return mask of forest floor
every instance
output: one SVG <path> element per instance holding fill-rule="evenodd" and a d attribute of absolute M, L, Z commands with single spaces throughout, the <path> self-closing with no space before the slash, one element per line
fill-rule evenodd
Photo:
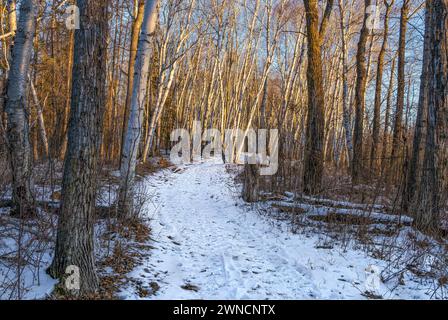
<path fill-rule="evenodd" d="M 310 231 L 295 232 L 289 219 L 280 219 L 271 214 L 274 209 L 268 204 L 247 205 L 240 198 L 240 188 L 235 182 L 234 173 L 223 165 L 206 162 L 169 170 L 164 170 L 146 179 L 144 183 L 154 197 L 143 210 L 152 230 L 150 244 L 154 249 L 129 275 L 139 286 L 139 291 L 130 286 L 122 288 L 119 297 L 125 299 L 142 299 L 141 288 L 147 286 L 148 299 L 358 299 L 375 298 L 398 299 L 428 299 L 431 295 L 431 282 L 408 272 L 401 272 L 400 279 L 383 283 L 380 279 L 380 272 L 390 267 L 390 263 L 380 259 L 374 259 L 366 252 L 352 245 L 341 245 L 325 236 Z"/>
<path fill-rule="evenodd" d="M 138 206 L 142 220 L 138 224 L 122 227 L 106 214 L 99 219 L 95 228 L 95 245 L 102 291 L 97 298 L 142 299 L 409 299 L 446 298 L 448 281 L 447 242 L 435 240 L 412 230 L 410 217 L 387 214 L 387 210 L 380 205 L 369 205 L 325 199 L 303 198 L 287 193 L 283 195 L 262 195 L 268 200 L 249 205 L 241 200 L 241 185 L 237 179 L 240 167 L 209 161 L 179 167 L 171 166 L 162 158 L 159 162 L 146 166 L 139 176 Z M 22 222 L 9 217 L 7 208 L 0 211 L 0 299 L 22 299 L 63 298 L 52 292 L 56 282 L 45 273 L 53 255 L 57 215 L 40 208 L 37 219 Z M 104 170 L 97 205 L 112 208 L 115 201 L 116 185 L 116 171 Z M 39 199 L 55 202 L 51 206 L 58 207 L 59 174 L 53 186 L 39 186 Z M 0 197 L 6 199 L 10 196 L 6 193 Z"/>

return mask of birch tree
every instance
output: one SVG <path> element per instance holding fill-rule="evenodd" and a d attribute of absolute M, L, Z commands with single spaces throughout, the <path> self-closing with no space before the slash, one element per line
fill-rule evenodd
<path fill-rule="evenodd" d="M 7 82 L 7 94 L 5 108 L 7 115 L 7 133 L 10 164 L 12 173 L 12 209 L 11 213 L 14 215 L 25 215 L 34 214 L 35 210 L 34 204 L 33 191 L 31 155 L 31 148 L 29 138 L 29 112 L 27 104 L 27 96 L 26 92 L 28 75 L 33 48 L 33 42 L 36 26 L 37 2 L 34 0 L 24 0 L 21 5 L 19 19 L 12 52 L 11 65 Z"/>
<path fill-rule="evenodd" d="M 125 109 L 123 121 L 122 138 L 122 148 L 124 147 L 124 143 L 126 135 L 128 120 L 129 122 L 129 113 L 132 95 L 133 89 L 135 69 L 135 60 L 137 52 L 137 49 L 141 27 L 143 20 L 145 1 L 143 0 L 134 0 L 134 12 L 132 25 L 131 38 L 128 67 L 128 79 L 126 96 L 125 105 Z"/>
<path fill-rule="evenodd" d="M 188 39 L 191 33 L 191 20 L 196 0 L 192 0 L 187 8 L 183 10 L 181 6 L 182 1 L 168 3 L 167 18 L 166 27 L 162 36 L 162 42 L 159 48 L 159 55 L 160 59 L 157 82 L 156 99 L 154 109 L 149 123 L 148 132 L 144 146 L 142 156 L 142 161 L 146 162 L 149 152 L 153 145 L 155 129 L 157 124 L 160 120 L 170 92 L 175 79 L 176 72 L 181 59 L 189 48 L 185 48 Z M 178 26 L 174 23 L 176 18 L 180 16 L 182 12 L 183 14 L 186 9 L 186 13 L 182 20 L 183 20 Z M 177 39 L 173 34 L 176 27 L 180 29 Z"/>
<path fill-rule="evenodd" d="M 135 71 L 130 113 L 122 154 L 120 172 L 121 176 L 120 181 L 118 205 L 119 215 L 123 218 L 132 218 L 134 212 L 133 204 L 135 172 L 137 163 L 137 156 L 142 134 L 142 129 L 145 106 L 145 99 L 147 91 L 147 82 L 149 70 L 151 49 L 150 45 L 157 21 L 157 10 L 158 0 L 147 0 L 145 4 L 144 14 L 138 46 L 135 65 Z"/>
<path fill-rule="evenodd" d="M 45 155 L 45 156 L 49 156 L 49 146 L 44 119 L 43 113 L 43 109 L 39 100 L 35 86 L 31 77 L 29 77 L 30 81 L 31 92 L 33 97 L 34 104 L 37 110 L 37 120 L 39 129 L 39 133 L 44 151 Z"/>

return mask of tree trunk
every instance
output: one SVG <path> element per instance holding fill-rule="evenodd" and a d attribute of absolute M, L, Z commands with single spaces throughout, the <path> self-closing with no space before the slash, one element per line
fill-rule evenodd
<path fill-rule="evenodd" d="M 66 93 L 65 106 L 64 110 L 62 127 L 63 133 L 61 147 L 59 155 L 59 159 L 64 159 L 66 153 L 68 136 L 67 137 L 68 125 L 68 121 L 70 110 L 71 97 L 72 83 L 73 56 L 74 44 L 74 32 L 70 31 L 69 49 L 68 60 L 67 73 L 68 71 L 67 78 L 67 84 Z"/>
<path fill-rule="evenodd" d="M 96 181 L 98 154 L 101 141 L 103 119 L 106 103 L 106 71 L 108 20 L 108 0 L 78 0 L 77 5 L 80 10 L 80 29 L 75 31 L 74 61 L 70 118 L 68 134 L 68 145 L 64 168 L 61 204 L 54 259 L 48 272 L 55 278 L 64 278 L 67 266 L 77 266 L 80 271 L 80 293 L 85 294 L 97 291 L 99 284 L 95 269 L 94 252 L 94 213 L 96 197 Z"/>
<path fill-rule="evenodd" d="M 127 127 L 129 119 L 130 108 L 133 89 L 135 68 L 135 58 L 136 58 L 139 36 L 143 20 L 145 1 L 141 0 L 135 0 L 135 6 L 137 6 L 137 14 L 134 18 L 132 25 L 130 50 L 129 54 L 128 73 L 127 93 L 126 94 L 125 108 L 123 120 L 122 135 L 122 142 L 121 146 L 122 150 L 121 154 L 123 153 L 124 143 L 126 135 Z"/>
<path fill-rule="evenodd" d="M 246 163 L 245 166 L 244 171 L 243 194 L 243 201 L 250 203 L 256 203 L 259 199 L 259 178 L 260 174 L 259 165 Z"/>
<path fill-rule="evenodd" d="M 308 65 L 307 74 L 308 96 L 308 110 L 306 136 L 303 189 L 306 194 L 316 194 L 321 192 L 324 166 L 324 145 L 325 123 L 324 98 L 322 70 L 321 43 L 331 12 L 333 1 L 328 1 L 320 29 L 319 28 L 319 13 L 317 0 L 304 0 L 306 12 L 308 48 Z"/>
<path fill-rule="evenodd" d="M 14 41 L 14 45 L 12 51 L 11 67 L 8 78 L 7 85 L 7 95 L 5 107 L 8 119 L 7 124 L 7 131 L 9 156 L 12 173 L 12 208 L 11 213 L 18 216 L 34 214 L 35 212 L 33 193 L 31 154 L 31 150 L 29 138 L 29 112 L 27 104 L 26 88 L 31 57 L 33 50 L 33 41 L 36 28 L 36 23 L 37 5 L 35 0 L 26 0 L 21 3 L 18 25 L 18 30 Z"/>
<path fill-rule="evenodd" d="M 354 142 L 354 152 L 352 166 L 352 179 L 354 184 L 359 184 L 362 179 L 363 169 L 364 165 L 363 160 L 363 139 L 364 123 L 365 95 L 367 79 L 366 54 L 366 48 L 368 36 L 370 31 L 367 25 L 367 23 L 369 16 L 367 9 L 372 4 L 372 0 L 365 0 L 365 12 L 363 24 L 358 45 L 356 69 L 357 69 L 357 79 L 355 93 L 355 115 Z"/>
<path fill-rule="evenodd" d="M 383 75 L 384 61 L 386 52 L 388 45 L 389 19 L 394 0 L 392 0 L 390 3 L 386 0 L 384 2 L 386 7 L 386 11 L 384 20 L 383 41 L 378 58 L 377 72 L 376 79 L 375 99 L 374 108 L 373 129 L 371 155 L 371 161 L 370 165 L 372 173 L 378 172 L 380 161 L 379 151 L 380 147 L 380 126 L 382 90 Z"/>
<path fill-rule="evenodd" d="M 347 41 L 346 37 L 344 17 L 344 9 L 342 4 L 342 0 L 337 1 L 339 5 L 340 21 L 341 35 L 342 49 L 342 58 L 343 70 L 342 75 L 343 95 L 342 99 L 343 109 L 343 125 L 345 133 L 345 138 L 348 155 L 348 161 L 350 168 L 352 164 L 353 154 L 353 143 L 352 132 L 351 117 L 349 95 L 348 81 L 347 79 L 349 72 L 347 45 Z M 350 25 L 350 20 L 347 24 Z"/>
<path fill-rule="evenodd" d="M 49 157 L 49 147 L 45 124 L 42 107 L 39 101 L 35 87 L 32 79 L 29 77 L 32 94 L 35 106 L 37 110 L 37 118 L 39 133 L 41 140 L 42 146 L 44 150 L 45 157 Z"/>
<path fill-rule="evenodd" d="M 14 36 L 17 30 L 17 16 L 16 11 L 17 13 L 16 5 L 16 1 L 14 0 L 8 0 L 8 13 L 9 31 L 12 37 L 13 36 Z"/>
<path fill-rule="evenodd" d="M 397 72 L 398 70 L 397 91 L 397 102 L 395 115 L 394 130 L 390 163 L 388 178 L 388 182 L 392 183 L 396 182 L 397 174 L 400 170 L 399 165 L 402 162 L 400 158 L 400 148 L 402 147 L 404 139 L 403 132 L 403 117 L 405 94 L 405 68 L 406 58 L 405 54 L 406 46 L 406 37 L 410 0 L 404 0 L 401 10 L 400 28 Z"/>
<path fill-rule="evenodd" d="M 419 187 L 422 169 L 425 144 L 424 142 L 426 126 L 428 87 L 428 72 L 430 52 L 430 31 L 427 27 L 425 31 L 423 57 L 422 72 L 420 86 L 419 101 L 417 113 L 415 131 L 413 141 L 413 147 L 409 167 L 406 184 L 403 189 L 402 208 L 404 212 L 408 212 L 409 207 L 414 199 L 415 194 Z M 429 25 L 430 18 L 429 9 L 431 8 L 426 8 L 425 19 L 425 25 Z"/>
<path fill-rule="evenodd" d="M 120 170 L 121 174 L 118 205 L 119 207 L 119 214 L 121 218 L 132 218 L 134 213 L 133 202 L 133 191 L 137 158 L 141 137 L 145 106 L 145 98 L 147 91 L 147 82 L 149 70 L 150 58 L 150 44 L 151 38 L 155 29 L 157 18 L 157 8 L 158 0 L 147 0 L 145 6 L 144 15 L 136 58 L 133 90 L 131 102 L 131 107 L 125 142 L 124 143 Z"/>
<path fill-rule="evenodd" d="M 421 186 L 417 200 L 415 224 L 419 229 L 428 232 L 438 232 L 440 224 L 440 216 L 446 205 L 446 197 L 448 169 L 448 49 L 448 0 L 427 0 L 427 9 L 430 16 L 426 26 L 430 39 L 428 74 L 431 77 L 424 77 L 428 87 L 428 122 L 423 172 Z"/>
<path fill-rule="evenodd" d="M 382 176 L 387 170 L 388 166 L 390 163 L 388 156 L 388 147 L 390 120 L 390 113 L 392 106 L 392 98 L 394 83 L 394 76 L 396 61 L 395 56 L 392 61 L 391 70 L 389 81 L 388 91 L 386 100 L 385 120 L 383 137 L 383 141 L 382 160 L 381 168 Z"/>

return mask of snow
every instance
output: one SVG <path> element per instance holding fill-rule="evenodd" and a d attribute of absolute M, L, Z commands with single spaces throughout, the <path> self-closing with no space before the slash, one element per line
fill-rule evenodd
<path fill-rule="evenodd" d="M 378 273 L 387 266 L 387 262 L 369 257 L 365 252 L 351 248 L 339 248 L 335 243 L 333 249 L 321 249 L 322 240 L 319 235 L 310 233 L 298 234 L 291 233 L 290 222 L 275 220 L 268 216 L 261 215 L 257 207 L 244 204 L 240 198 L 240 190 L 224 165 L 211 162 L 183 166 L 176 170 L 165 170 L 147 178 L 144 183 L 149 192 L 156 194 L 151 204 L 146 205 L 144 212 L 151 222 L 152 234 L 151 245 L 155 248 L 142 264 L 129 275 L 133 278 L 149 284 L 155 282 L 161 287 L 151 299 L 367 299 L 363 294 L 367 290 L 384 298 L 417 299 L 428 299 L 428 285 L 406 274 L 404 284 L 396 287 L 396 283 L 381 284 Z M 128 287 L 121 293 L 121 297 L 127 299 L 139 299 L 138 294 Z"/>
<path fill-rule="evenodd" d="M 276 209 L 271 205 L 296 206 L 306 210 L 304 217 L 311 215 L 324 215 L 337 210 L 339 214 L 365 215 L 384 221 L 394 221 L 398 217 L 382 213 L 380 205 L 368 210 L 359 204 L 318 199 L 319 205 L 305 204 L 295 200 L 292 193 L 282 201 L 270 201 L 253 205 L 245 204 L 241 199 L 241 186 L 237 185 L 234 179 L 236 165 L 224 165 L 218 161 L 209 161 L 163 170 L 145 178 L 138 184 L 142 192 L 149 195 L 149 201 L 145 203 L 142 212 L 151 227 L 150 254 L 142 256 L 142 262 L 128 275 L 133 281 L 122 287 L 118 297 L 125 299 L 141 299 L 139 292 L 133 285 L 138 282 L 139 287 L 155 293 L 144 299 L 221 299 L 226 300 L 249 299 L 367 299 L 365 292 L 370 291 L 370 297 L 379 296 L 389 299 L 431 299 L 432 280 L 419 278 L 410 272 L 405 272 L 402 280 L 392 279 L 385 283 L 380 280 L 380 274 L 386 269 L 388 274 L 397 272 L 389 262 L 373 258 L 352 244 L 341 245 L 328 236 L 311 229 L 306 232 L 294 233 L 291 220 L 275 218 Z M 34 262 L 22 268 L 20 299 L 41 299 L 50 294 L 57 281 L 50 278 L 44 271 L 51 261 L 53 247 L 51 242 L 33 241 L 33 233 L 27 233 L 21 243 L 32 244 L 28 249 L 33 255 L 29 260 Z M 9 287 L 15 281 L 16 271 L 13 266 L 0 263 L 0 299 L 18 298 L 16 289 Z M 6 258 L 17 249 L 17 233 L 6 225 L 0 231 L 5 235 L 0 241 L 0 257 Z M 98 204 L 108 205 L 115 200 L 116 185 L 102 185 Z M 440 256 L 436 242 L 430 242 L 434 250 L 426 259 L 429 273 L 432 258 Z M 52 191 L 43 187 L 38 189 L 41 198 L 50 200 Z M 101 257 L 102 248 L 97 236 L 96 249 Z M 399 234 L 411 232 L 411 227 L 403 227 Z M 7 210 L 0 210 L 0 218 L 8 214 Z M 96 233 L 100 234 L 101 224 L 97 224 Z M 402 217 L 402 221 L 412 221 L 407 217 Z M 378 228 L 386 226 L 378 223 Z M 408 259 L 405 254 L 401 259 Z"/>
<path fill-rule="evenodd" d="M 50 264 L 51 260 L 52 247 L 47 243 L 43 241 L 36 241 L 33 234 L 25 232 L 22 236 L 21 242 L 24 247 L 23 252 L 25 264 L 20 267 L 20 285 L 18 289 L 17 276 L 17 263 L 9 263 L 7 258 L 11 258 L 15 257 L 18 246 L 18 233 L 15 229 L 0 225 L 0 232 L 3 236 L 0 239 L 0 257 L 6 259 L 5 261 L 0 260 L 0 300 L 17 299 L 19 298 L 25 300 L 40 299 L 44 298 L 52 292 L 57 281 L 46 274 L 46 267 Z M 7 215 L 9 210 L 0 209 L 0 222 L 3 215 Z M 30 229 L 36 231 L 35 227 Z"/>
<path fill-rule="evenodd" d="M 332 206 L 323 206 L 319 204 L 315 205 L 289 201 L 271 201 L 272 204 L 277 204 L 282 206 L 287 207 L 299 208 L 305 210 L 306 215 L 321 216 L 325 216 L 331 213 L 336 212 L 341 215 L 347 215 L 363 217 L 367 218 L 367 217 L 375 219 L 379 221 L 388 222 L 398 222 L 411 224 L 414 220 L 410 217 L 402 215 L 393 215 L 387 214 L 380 212 L 374 211 L 370 211 L 365 209 L 361 209 L 354 203 L 350 209 L 344 208 L 339 208 L 335 209 L 333 206 L 337 204 L 337 202 L 332 202 L 329 200 L 324 201 L 328 203 Z M 345 206 L 349 207 L 351 203 L 345 202 Z"/>
<path fill-rule="evenodd" d="M 329 199 L 321 198 L 317 198 L 304 195 L 299 196 L 304 200 L 315 201 L 316 201 L 323 204 L 331 206 L 347 206 L 353 208 L 360 209 L 373 208 L 379 210 L 383 210 L 386 208 L 382 205 L 380 205 L 376 204 L 372 206 L 373 205 L 368 205 L 350 202 L 344 201 L 337 201 Z"/>

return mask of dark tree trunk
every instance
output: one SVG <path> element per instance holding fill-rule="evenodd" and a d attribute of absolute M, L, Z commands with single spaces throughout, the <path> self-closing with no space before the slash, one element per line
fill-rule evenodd
<path fill-rule="evenodd" d="M 306 11 L 307 28 L 308 50 L 308 64 L 307 75 L 308 97 L 308 107 L 304 169 L 304 192 L 308 194 L 316 194 L 321 192 L 324 166 L 324 143 L 325 123 L 324 100 L 322 69 L 321 44 L 332 9 L 333 1 L 328 1 L 320 29 L 319 27 L 319 13 L 317 0 L 304 0 Z"/>
<path fill-rule="evenodd" d="M 372 0 L 365 0 L 365 12 L 363 24 L 361 31 L 360 38 L 358 43 L 357 60 L 356 66 L 357 70 L 357 79 L 355 91 L 355 117 L 354 140 L 354 152 L 352 166 L 352 177 L 354 185 L 361 183 L 364 164 L 363 161 L 363 140 L 364 122 L 365 100 L 365 95 L 367 79 L 366 52 L 366 47 L 368 38 L 370 31 L 367 24 L 368 16 L 367 8 L 372 4 Z"/>
<path fill-rule="evenodd" d="M 260 173 L 259 166 L 255 164 L 246 164 L 244 170 L 243 194 L 243 199 L 245 202 L 252 203 L 259 201 L 259 179 Z"/>
<path fill-rule="evenodd" d="M 49 271 L 52 276 L 58 278 L 63 278 L 68 266 L 77 266 L 80 271 L 80 294 L 95 292 L 98 288 L 98 280 L 95 269 L 94 252 L 94 212 L 96 196 L 96 184 L 97 162 L 102 133 L 103 119 L 106 103 L 105 94 L 108 21 L 108 0 L 78 0 L 77 4 L 80 10 L 81 20 L 80 29 L 75 31 L 75 38 L 71 109 L 68 133 L 68 145 L 64 169 L 61 205 L 54 259 Z"/>
<path fill-rule="evenodd" d="M 7 130 L 9 157 L 12 173 L 12 215 L 22 216 L 35 214 L 35 210 L 32 187 L 33 188 L 32 178 L 31 149 L 29 137 L 29 111 L 28 111 L 26 90 L 31 57 L 33 50 L 33 41 L 36 28 L 37 3 L 33 0 L 26 0 L 21 3 L 18 27 L 12 51 L 11 67 L 8 78 L 7 85 L 7 95 L 5 109 L 7 116 Z"/>
<path fill-rule="evenodd" d="M 440 224 L 440 215 L 446 205 L 447 198 L 448 154 L 448 0 L 427 0 L 427 9 L 430 16 L 426 26 L 430 39 L 428 75 L 425 80 L 428 87 L 428 110 L 426 143 L 422 179 L 417 201 L 415 224 L 419 229 L 428 232 L 438 232 Z"/>
<path fill-rule="evenodd" d="M 410 206 L 418 189 L 421 178 L 421 173 L 422 169 L 425 145 L 426 122 L 428 97 L 428 83 L 427 79 L 428 75 L 429 60 L 430 54 L 430 32 L 426 28 L 425 33 L 422 70 L 419 98 L 419 103 L 417 112 L 415 133 L 414 133 L 412 154 L 409 165 L 406 184 L 403 189 L 402 208 L 404 212 L 408 212 Z M 429 25 L 430 18 L 429 9 L 431 8 L 426 8 L 425 19 L 425 25 Z"/>

